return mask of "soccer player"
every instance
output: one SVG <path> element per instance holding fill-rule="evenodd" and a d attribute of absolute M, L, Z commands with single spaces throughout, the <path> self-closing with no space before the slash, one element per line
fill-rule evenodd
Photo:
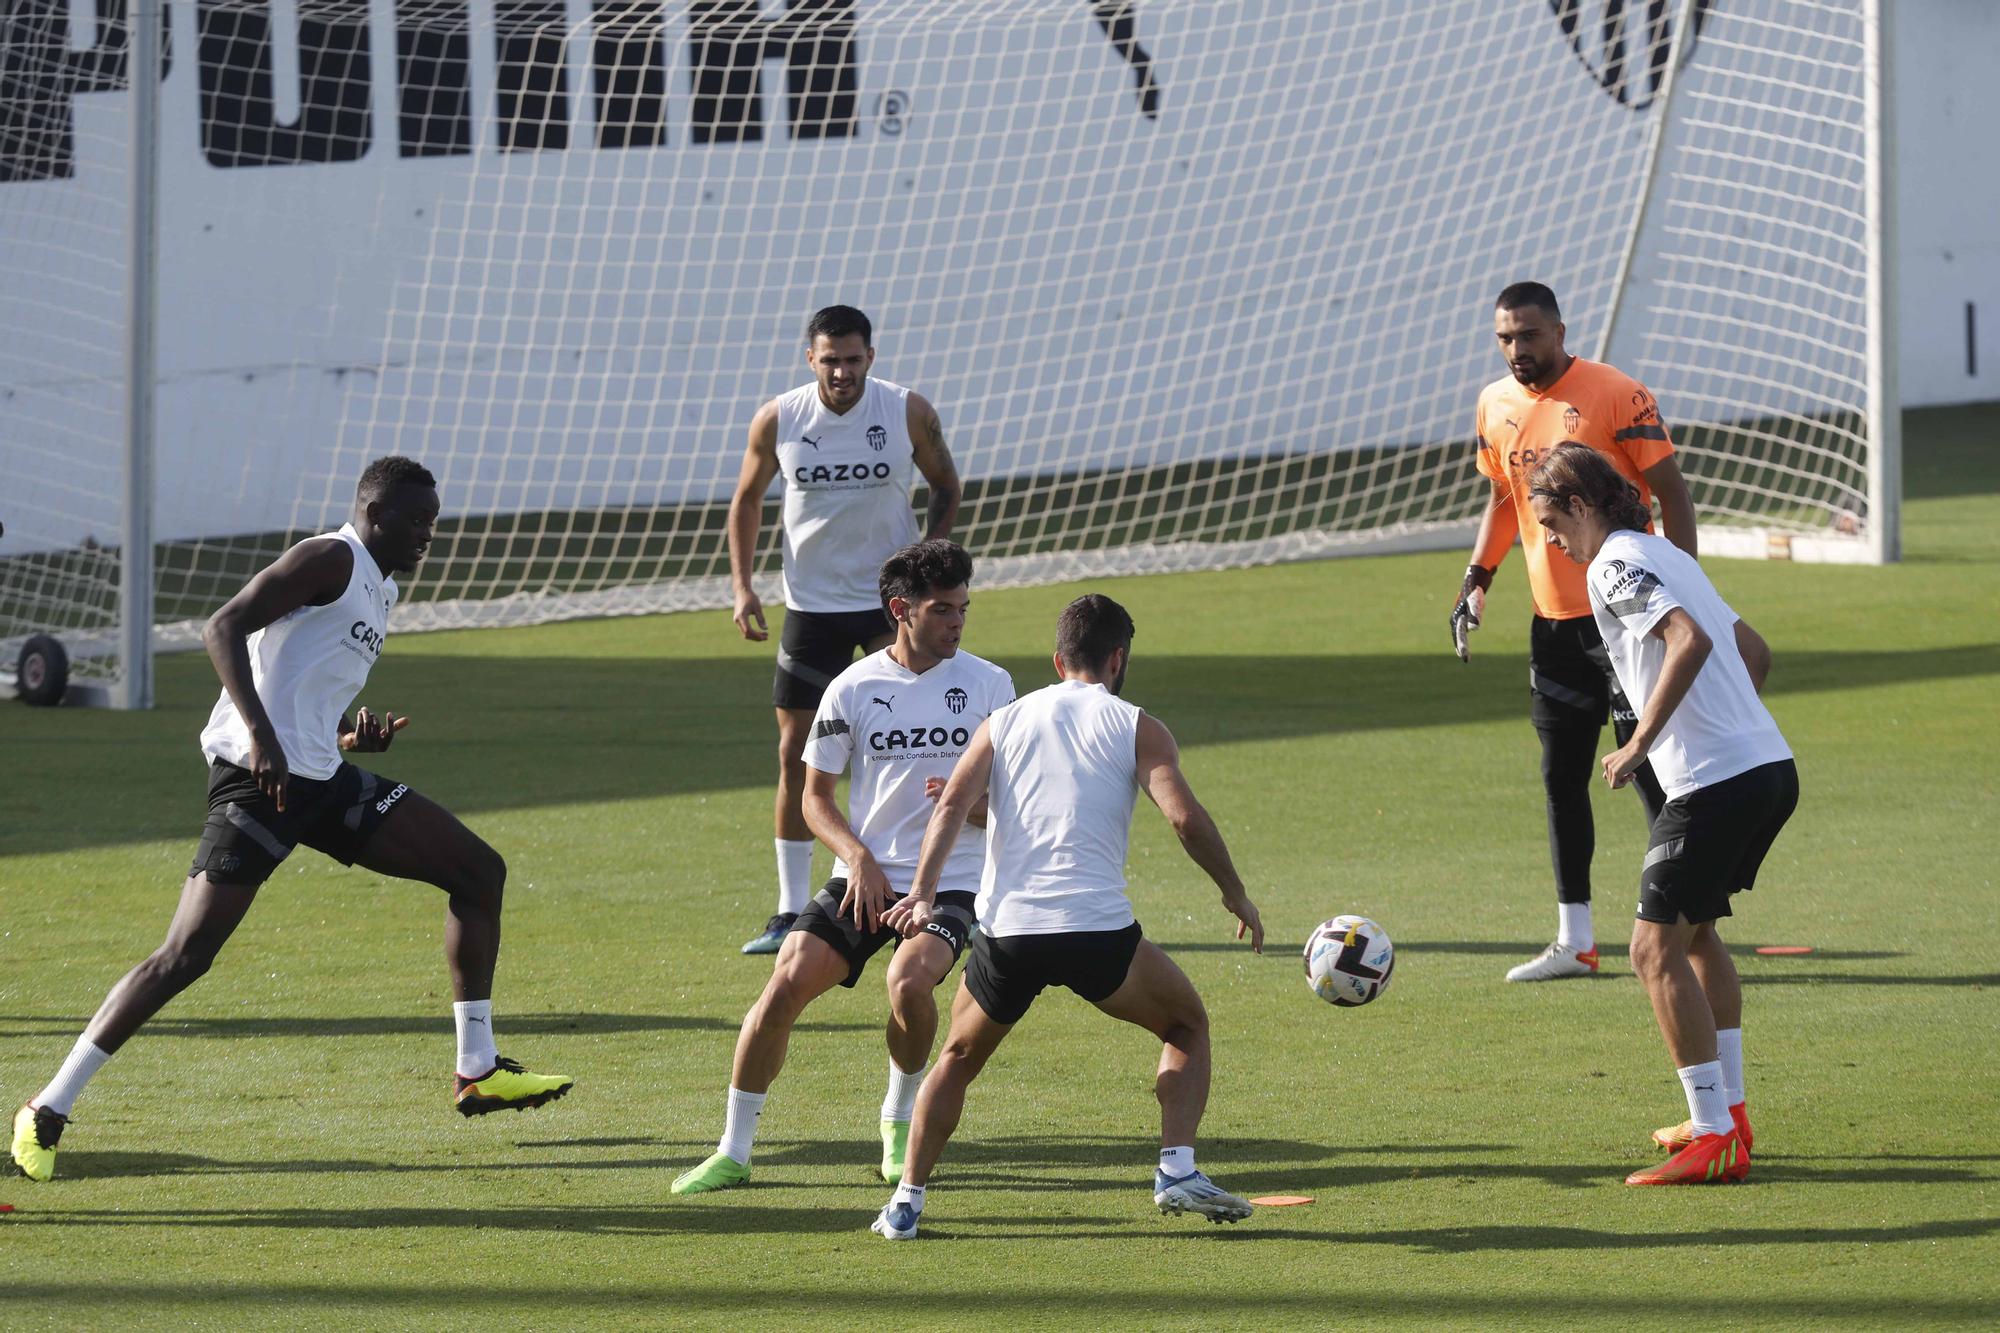
<path fill-rule="evenodd" d="M 986 858 L 977 905 L 981 929 L 962 978 L 945 1044 L 920 1092 L 901 1181 L 870 1229 L 890 1240 L 912 1239 L 917 1231 L 928 1179 L 960 1117 L 969 1084 L 1044 988 L 1067 987 L 1107 1014 L 1151 1031 L 1164 1043 L 1156 1080 L 1163 1132 L 1152 1197 L 1162 1212 L 1194 1212 L 1223 1223 L 1249 1217 L 1251 1204 L 1218 1188 L 1196 1166 L 1193 1147 L 1210 1086 L 1210 1039 L 1206 1012 L 1191 982 L 1162 950 L 1144 937 L 1124 888 L 1127 846 L 1136 792 L 1144 790 L 1172 824 L 1187 854 L 1213 879 L 1254 950 L 1262 952 L 1262 922 L 1235 870 L 1221 834 L 1182 776 L 1176 742 L 1163 724 L 1120 697 L 1135 627 L 1125 609 L 1108 597 L 1089 594 L 1071 603 L 1059 617 L 1055 665 L 1060 681 L 998 711 L 981 725 L 950 777 L 927 831 L 912 891 L 886 915 L 907 936 L 930 930 L 944 901 L 936 895 L 962 828 L 983 798 L 990 801 Z"/>
<path fill-rule="evenodd" d="M 804 812 L 811 829 L 837 856 L 832 878 L 812 899 L 784 939 L 772 977 L 743 1021 L 735 1051 L 723 1136 L 715 1153 L 672 1183 L 674 1194 L 701 1193 L 748 1180 L 754 1137 L 768 1091 L 785 1061 L 790 1033 L 808 1003 L 835 986 L 855 987 L 869 958 L 900 935 L 883 920 L 886 907 L 908 891 L 935 796 L 981 722 L 1015 695 L 1005 670 L 960 649 L 973 566 L 970 556 L 948 540 L 934 539 L 899 550 L 881 566 L 879 593 L 897 633 L 894 643 L 841 671 L 823 695 L 805 752 Z M 883 1177 L 894 1182 L 902 1173 L 911 1116 L 939 1022 L 934 992 L 968 942 L 982 859 L 981 841 L 973 837 L 944 863 L 935 912 L 921 931 L 900 942 L 887 971 L 889 1072 L 881 1114 Z M 852 765 L 849 820 L 836 801 L 836 779 Z"/>
<path fill-rule="evenodd" d="M 371 462 L 360 479 L 351 523 L 295 545 L 252 579 L 207 622 L 203 641 L 224 687 L 200 739 L 209 770 L 206 824 L 163 944 L 114 986 L 51 1082 L 19 1110 L 14 1122 L 12 1159 L 28 1178 L 47 1181 L 53 1173 L 57 1145 L 77 1097 L 100 1067 L 162 1006 L 207 972 L 266 880 L 299 843 L 386 876 L 425 881 L 446 891 L 445 940 L 458 1042 L 455 1106 L 465 1116 L 538 1106 L 569 1091 L 570 1077 L 532 1073 L 498 1054 L 493 1035 L 491 1003 L 506 866 L 499 854 L 446 810 L 408 787 L 347 763 L 341 753 L 385 752 L 410 719 L 362 708 L 344 715 L 385 646 L 388 613 L 398 597 L 393 575 L 415 569 L 432 538 L 440 503 L 433 474 L 409 458 L 390 456 Z"/>
<path fill-rule="evenodd" d="M 751 583 L 764 495 L 775 475 L 783 477 L 782 554 L 786 612 L 777 659 L 773 697 L 779 733 L 779 774 L 774 818 L 778 881 L 777 910 L 762 931 L 741 947 L 744 954 L 775 954 L 810 894 L 812 834 L 803 814 L 806 737 L 823 692 L 859 649 L 872 654 L 886 646 L 895 634 L 877 598 L 876 575 L 885 557 L 918 539 L 910 497 L 913 466 L 929 486 L 925 537 L 948 537 L 960 503 L 960 481 L 936 410 L 920 394 L 869 375 L 875 357 L 870 320 L 861 311 L 836 304 L 817 311 L 806 325 L 806 359 L 815 379 L 762 405 L 755 415 L 728 519 L 728 547 L 734 596 L 734 623 L 747 640 L 769 639 L 764 609 Z"/>
<path fill-rule="evenodd" d="M 1556 940 L 1539 955 L 1507 972 L 1508 981 L 1537 981 L 1595 974 L 1599 965 L 1590 907 L 1594 825 L 1589 792 L 1598 738 L 1608 714 L 1621 744 L 1631 736 L 1636 720 L 1604 654 L 1579 569 L 1550 555 L 1529 504 L 1525 477 L 1559 442 L 1576 440 L 1602 452 L 1639 491 L 1642 505 L 1658 494 L 1667 538 L 1691 556 L 1697 551 L 1693 504 L 1654 399 L 1644 387 L 1610 366 L 1573 356 L 1564 348 L 1565 329 L 1554 293 L 1541 283 L 1521 282 L 1505 287 L 1495 303 L 1495 333 L 1510 373 L 1483 389 L 1476 409 L 1477 469 L 1490 481 L 1490 496 L 1450 621 L 1455 651 L 1469 661 L 1468 634 L 1480 626 L 1487 589 L 1518 532 L 1521 536 L 1534 605 L 1530 631 L 1531 718 L 1540 738 L 1548 829 L 1559 911 Z M 1649 823 L 1665 800 L 1650 770 L 1642 767 L 1633 780 Z"/>
<path fill-rule="evenodd" d="M 1648 758 L 1669 799 L 1654 821 L 1642 871 L 1630 953 L 1681 1081 L 1690 1113 L 1687 1123 L 1654 1132 L 1654 1141 L 1676 1151 L 1664 1165 L 1629 1175 L 1627 1185 L 1694 1184 L 1743 1179 L 1749 1169 L 1752 1137 L 1743 1084 L 1740 983 L 1715 923 L 1731 914 L 1730 895 L 1753 887 L 1760 864 L 1797 803 L 1800 784 L 1791 751 L 1759 696 L 1771 664 L 1768 646 L 1719 596 L 1692 556 L 1645 530 L 1650 516 L 1636 489 L 1601 453 L 1566 443 L 1541 460 L 1527 482 L 1538 524 L 1574 564 L 1585 565 L 1593 616 L 1620 682 L 1639 715 L 1633 731 L 1600 764 L 1612 787 L 1628 784 Z"/>

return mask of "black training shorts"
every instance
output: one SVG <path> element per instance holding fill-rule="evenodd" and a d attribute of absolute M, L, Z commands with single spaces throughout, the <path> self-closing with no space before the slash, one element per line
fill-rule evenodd
<path fill-rule="evenodd" d="M 1621 741 L 1630 735 L 1636 723 L 1636 714 L 1622 692 L 1593 616 L 1587 615 L 1566 620 L 1552 620 L 1536 615 L 1531 621 L 1530 656 L 1531 718 L 1537 728 L 1558 730 L 1586 726 L 1597 731 L 1609 718 L 1619 724 Z"/>
<path fill-rule="evenodd" d="M 1093 1004 L 1109 997 L 1124 983 L 1143 933 L 1136 922 L 1120 930 L 1021 935 L 999 938 L 983 933 L 977 938 L 965 971 L 965 985 L 991 1020 L 1008 1026 L 1020 1021 L 1042 990 L 1051 985 L 1064 986 Z"/>
<path fill-rule="evenodd" d="M 1760 865 L 1798 803 L 1799 783 L 1795 763 L 1789 759 L 1757 767 L 1668 802 L 1652 826 L 1650 846 L 1642 869 L 1637 917 L 1666 925 L 1683 919 L 1696 925 L 1732 915 L 1729 900 L 1732 893 L 1753 888 Z"/>
<path fill-rule="evenodd" d="M 838 877 L 830 879 L 799 915 L 791 929 L 802 930 L 829 943 L 849 964 L 849 975 L 839 984 L 850 989 L 858 983 L 868 960 L 884 946 L 900 939 L 898 931 L 886 926 L 865 934 L 851 916 L 840 915 L 840 904 L 847 891 L 848 880 Z M 936 898 L 933 918 L 924 931 L 943 940 L 951 949 L 955 964 L 973 931 L 975 894 L 968 892 L 942 892 Z"/>
<path fill-rule="evenodd" d="M 386 819 L 402 804 L 410 788 L 343 761 L 332 777 L 323 780 L 291 775 L 286 786 L 286 807 L 282 811 L 259 788 L 251 771 L 219 759 L 212 763 L 208 796 L 209 813 L 189 874 L 206 876 L 212 883 L 253 886 L 263 883 L 299 843 L 311 847 L 346 865 L 352 865 Z"/>
<path fill-rule="evenodd" d="M 853 661 L 857 651 L 895 635 L 894 624 L 883 609 L 822 614 L 787 608 L 783 619 L 774 683 L 773 705 L 787 709 L 816 710 L 831 681 Z"/>

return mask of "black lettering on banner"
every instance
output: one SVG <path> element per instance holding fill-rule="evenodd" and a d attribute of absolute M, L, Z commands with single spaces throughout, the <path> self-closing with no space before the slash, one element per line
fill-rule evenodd
<path fill-rule="evenodd" d="M 300 6 L 296 32 L 284 36 L 297 44 L 300 110 L 290 124 L 277 120 L 273 81 L 273 29 L 270 4 L 230 0 L 201 0 L 197 10 L 198 54 L 203 153 L 215 167 L 238 167 L 355 161 L 366 154 L 372 135 L 368 0 L 327 0 Z"/>
<path fill-rule="evenodd" d="M 74 144 L 76 96 L 128 89 L 129 31 L 126 0 L 96 0 L 95 44 L 83 51 L 71 51 L 71 0 L 7 0 L 0 22 L 0 184 L 72 178 L 76 174 Z M 162 77 L 172 66 L 163 12 Z"/>
<path fill-rule="evenodd" d="M 271 0 L 180 0 L 195 5 L 201 148 L 208 162 L 222 168 L 353 162 L 366 156 L 374 141 L 371 0 L 298 0 L 293 31 L 276 30 Z M 763 75 L 768 61 L 784 62 L 789 136 L 794 140 L 851 138 L 858 133 L 859 50 L 857 0 L 787 0 L 781 16 L 765 17 L 762 0 L 689 0 L 690 140 L 698 145 L 763 140 Z M 71 51 L 73 0 L 8 0 L 0 21 L 0 184 L 74 177 L 75 97 L 127 89 L 127 0 L 96 0 L 96 41 L 88 50 Z M 470 0 L 394 0 L 397 152 L 403 159 L 473 154 Z M 493 0 L 496 132 L 501 152 L 568 148 L 570 144 L 566 0 Z M 611 149 L 665 145 L 668 67 L 664 0 L 593 0 L 596 147 Z M 1160 96 L 1151 55 L 1138 43 L 1134 0 L 1091 0 L 1091 14 L 1115 51 L 1131 65 L 1141 114 L 1156 119 Z M 297 96 L 277 96 L 274 52 L 296 49 Z M 884 113 L 900 129 L 909 94 L 885 94 Z M 280 121 L 277 107 L 296 100 L 298 114 Z"/>
<path fill-rule="evenodd" d="M 597 147 L 613 149 L 660 146 L 668 141 L 665 121 L 667 76 L 663 17 L 659 5 L 640 5 L 631 0 L 596 0 L 594 7 Z"/>
<path fill-rule="evenodd" d="M 689 6 L 690 44 L 691 140 L 696 144 L 763 140 L 762 69 L 767 57 L 786 61 L 788 114 L 792 139 L 848 138 L 856 134 L 859 69 L 854 0 L 790 0 L 783 18 L 767 20 L 761 14 L 759 0 L 692 0 Z"/>
<path fill-rule="evenodd" d="M 467 155 L 471 153 L 471 51 L 469 5 L 463 0 L 399 0 L 397 7 L 397 66 L 399 110 L 399 155 L 404 158 Z"/>

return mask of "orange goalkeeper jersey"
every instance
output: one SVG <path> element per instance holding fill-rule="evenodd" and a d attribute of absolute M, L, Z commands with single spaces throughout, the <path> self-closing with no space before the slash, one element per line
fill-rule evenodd
<path fill-rule="evenodd" d="M 1553 386 L 1540 394 L 1507 375 L 1484 388 L 1476 406 L 1477 466 L 1481 473 L 1511 490 L 1537 615 L 1562 621 L 1592 615 L 1583 570 L 1545 540 L 1530 501 L 1527 477 L 1544 456 L 1565 440 L 1584 443 L 1606 455 L 1639 492 L 1642 501 L 1650 506 L 1653 497 L 1642 473 L 1675 452 L 1653 397 L 1642 385 L 1611 366 L 1577 357 Z"/>

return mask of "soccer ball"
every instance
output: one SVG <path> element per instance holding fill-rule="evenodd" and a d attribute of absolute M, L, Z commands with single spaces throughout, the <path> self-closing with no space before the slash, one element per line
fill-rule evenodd
<path fill-rule="evenodd" d="M 1394 948 L 1387 934 L 1373 921 L 1357 915 L 1340 915 L 1321 924 L 1312 933 L 1304 949 L 1304 963 L 1309 989 L 1322 1000 L 1342 1007 L 1364 1006 L 1388 988 L 1394 964 Z"/>

